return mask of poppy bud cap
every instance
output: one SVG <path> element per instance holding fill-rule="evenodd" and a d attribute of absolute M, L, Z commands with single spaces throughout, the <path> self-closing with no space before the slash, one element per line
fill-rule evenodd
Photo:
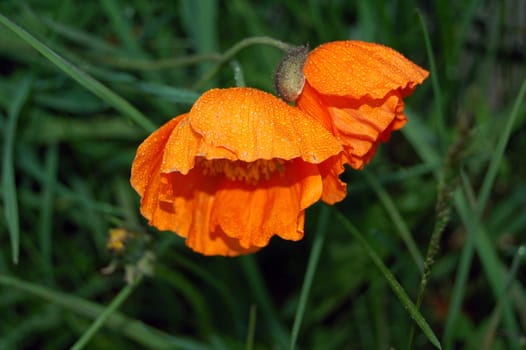
<path fill-rule="evenodd" d="M 303 67 L 307 58 L 309 51 L 308 45 L 303 45 L 301 46 L 290 49 L 282 59 L 279 64 L 274 76 L 274 83 L 276 91 L 279 97 L 288 102 L 294 102 L 302 92 L 305 82 L 305 77 L 303 71 Z"/>

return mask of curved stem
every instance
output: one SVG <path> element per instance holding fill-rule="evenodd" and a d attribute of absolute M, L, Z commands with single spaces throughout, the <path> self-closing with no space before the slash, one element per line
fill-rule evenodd
<path fill-rule="evenodd" d="M 292 47 L 291 45 L 270 37 L 262 36 L 264 37 L 252 37 L 244 39 L 240 41 L 234 45 L 229 49 L 222 54 L 221 57 L 213 68 L 208 71 L 208 73 L 194 84 L 191 89 L 194 90 L 198 90 L 208 82 L 215 76 L 225 63 L 229 61 L 243 49 L 250 46 L 255 45 L 263 45 L 272 46 L 282 50 L 286 51 Z"/>

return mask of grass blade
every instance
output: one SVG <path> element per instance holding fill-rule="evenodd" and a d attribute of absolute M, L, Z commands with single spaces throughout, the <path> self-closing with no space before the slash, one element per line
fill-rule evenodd
<path fill-rule="evenodd" d="M 517 275 L 523 258 L 526 257 L 526 246 L 523 245 L 518 248 L 511 265 L 502 295 L 498 299 L 497 304 L 493 312 L 488 326 L 484 337 L 485 341 L 484 342 L 485 346 L 484 350 L 491 350 L 497 331 L 498 326 L 500 322 L 502 311 L 502 305 L 505 301 L 509 299 L 510 290 L 513 283 L 518 277 Z M 518 333 L 511 333 L 515 336 L 518 336 Z"/>
<path fill-rule="evenodd" d="M 465 213 L 466 220 L 464 224 L 469 224 L 468 231 L 468 239 L 462 251 L 460 259 L 459 268 L 455 280 L 451 302 L 451 307 L 446 322 L 444 334 L 444 343 L 446 349 L 451 349 L 454 326 L 458 316 L 463 297 L 464 286 L 466 282 L 469 268 L 472 260 L 477 240 L 480 240 L 475 231 L 479 225 L 482 212 L 486 206 L 500 164 L 513 127 L 526 93 L 526 79 L 522 84 L 513 108 L 509 118 L 499 140 L 484 179 L 475 208 L 472 213 Z M 458 211 L 463 212 L 462 208 L 468 207 L 467 201 L 461 193 L 457 193 L 455 197 L 455 205 Z M 482 254 L 483 263 L 489 255 Z M 496 276 L 489 276 L 491 281 Z M 486 263 L 486 267 L 491 265 Z"/>
<path fill-rule="evenodd" d="M 421 253 L 418 249 L 416 244 L 407 225 L 393 201 L 389 195 L 374 176 L 365 171 L 364 174 L 366 180 L 373 189 L 390 217 L 396 228 L 400 237 L 405 244 L 414 261 L 421 273 L 423 270 L 423 258 Z"/>
<path fill-rule="evenodd" d="M 447 131 L 445 121 L 445 115 L 443 111 L 444 102 L 443 99 L 439 81 L 438 78 L 439 76 L 434 57 L 433 50 L 427 27 L 425 23 L 423 15 L 417 10 L 417 14 L 423 32 L 427 55 L 429 60 L 431 81 L 433 89 L 433 93 L 435 98 L 435 104 L 436 108 L 435 115 L 435 124 L 437 128 L 438 132 L 439 139 L 444 142 L 448 139 L 447 135 Z"/>
<path fill-rule="evenodd" d="M 193 318 L 195 317 L 195 321 L 188 319 L 187 323 L 196 325 L 196 333 L 201 335 L 201 337 L 206 338 L 213 333 L 212 329 L 213 329 L 207 310 L 208 306 L 200 291 L 190 280 L 186 274 L 182 273 L 176 269 L 160 264 L 155 264 L 155 276 L 160 280 L 169 284 L 173 293 L 176 293 L 181 296 L 179 300 L 185 305 L 192 310 Z"/>
<path fill-rule="evenodd" d="M 169 349 L 178 348 L 192 350 L 203 350 L 208 349 L 205 345 L 195 341 L 170 335 L 147 325 L 142 322 L 127 317 L 118 312 L 114 312 L 106 319 L 106 326 L 116 332 L 124 335 L 146 348 L 159 349 Z M 95 319 L 104 312 L 104 307 L 78 297 L 63 293 L 50 289 L 6 275 L 0 275 L 0 284 L 10 288 L 14 288 L 46 300 L 78 314 L 91 319 Z"/>
<path fill-rule="evenodd" d="M 291 339 L 289 349 L 294 350 L 303 318 L 313 280 L 317 267 L 323 245 L 325 239 L 325 235 L 327 230 L 330 213 L 330 208 L 324 204 L 320 210 L 319 219 L 316 233 L 315 234 L 312 249 L 309 258 L 302 288 L 295 317 L 291 334 Z"/>
<path fill-rule="evenodd" d="M 116 55 L 122 55 L 123 52 L 108 42 L 88 33 L 81 30 L 74 26 L 64 24 L 47 17 L 41 17 L 39 20 L 53 31 L 53 33 L 75 43 L 95 51 Z"/>
<path fill-rule="evenodd" d="M 87 74 L 60 56 L 28 32 L 4 16 L 0 14 L 0 22 L 17 35 L 32 47 L 54 64 L 61 70 L 81 85 L 118 110 L 123 114 L 127 116 L 148 132 L 151 132 L 156 129 L 155 125 L 127 101 L 104 85 Z"/>
<path fill-rule="evenodd" d="M 384 264 L 381 259 L 363 237 L 361 233 L 341 214 L 337 212 L 337 216 L 346 229 L 364 248 L 373 262 L 382 273 L 391 288 L 411 317 L 421 329 L 431 343 L 438 349 L 442 349 L 439 341 L 435 334 L 409 297 L 403 288 L 394 276 Z"/>
<path fill-rule="evenodd" d="M 54 281 L 53 272 L 52 251 L 53 233 L 52 220 L 56 187 L 56 180 L 58 169 L 58 148 L 57 144 L 53 144 L 47 149 L 46 153 L 44 169 L 44 186 L 41 197 L 39 224 L 39 230 L 38 228 L 40 248 L 42 259 L 42 271 L 48 283 Z"/>
<path fill-rule="evenodd" d="M 101 0 L 99 2 L 106 15 L 107 16 L 112 27 L 115 31 L 117 36 L 129 53 L 136 56 L 145 56 L 139 44 L 133 35 L 134 31 L 131 23 L 123 16 L 122 5 L 119 1 L 111 0 Z"/>
<path fill-rule="evenodd" d="M 486 205 L 494 183 L 500 165 L 515 122 L 519 114 L 520 107 L 524 101 L 526 93 L 526 78 L 522 83 L 511 113 L 495 149 L 480 191 L 478 198 L 477 214 L 479 219 Z"/>
<path fill-rule="evenodd" d="M 442 162 L 440 156 L 433 146 L 431 141 L 434 137 L 431 131 L 425 124 L 423 120 L 406 108 L 405 113 L 411 122 L 406 124 L 401 131 L 413 147 L 414 150 L 425 163 L 430 167 L 438 171 Z"/>
<path fill-rule="evenodd" d="M 137 84 L 137 88 L 142 91 L 151 95 L 161 97 L 166 100 L 172 102 L 191 105 L 195 102 L 199 96 L 199 94 L 187 89 L 177 88 L 165 85 L 154 83 L 145 82 L 141 82 Z"/>
<path fill-rule="evenodd" d="M 246 343 L 245 349 L 248 350 L 253 350 L 254 346 L 254 341 L 256 326 L 257 314 L 257 310 L 256 305 L 252 305 L 250 309 L 249 317 L 248 328 Z"/>
<path fill-rule="evenodd" d="M 273 304 L 256 261 L 253 255 L 244 255 L 239 258 L 243 272 L 248 281 L 248 283 L 260 309 L 262 314 L 266 319 L 270 333 L 274 341 L 284 347 L 288 342 L 288 337 L 284 327 L 280 322 L 274 304 Z"/>
<path fill-rule="evenodd" d="M 475 248 L 476 249 L 491 287 L 495 300 L 498 300 L 501 305 L 505 324 L 510 333 L 514 334 L 518 334 L 518 327 L 508 298 L 500 299 L 505 292 L 506 285 L 504 269 L 498 258 L 496 253 L 487 233 L 476 218 L 473 210 L 471 210 L 465 195 L 458 190 L 455 197 L 455 205 L 468 232 L 468 238 L 462 253 L 456 280 L 453 291 L 451 305 L 446 325 L 444 337 L 444 343 L 447 349 L 453 348 L 453 332 L 455 328 L 457 318 L 462 303 L 464 291 Z M 511 339 L 509 343 L 511 349 L 519 349 Z M 456 318 L 451 318 L 449 314 L 453 314 Z"/>
<path fill-rule="evenodd" d="M 104 310 L 99 316 L 71 348 L 71 350 L 80 350 L 84 348 L 96 333 L 104 324 L 108 319 L 120 306 L 129 296 L 140 282 L 140 278 L 128 284 L 124 287 L 108 306 Z"/>
<path fill-rule="evenodd" d="M 11 242 L 12 259 L 13 263 L 17 264 L 19 260 L 20 226 L 19 217 L 17 192 L 15 178 L 14 155 L 14 150 L 17 126 L 21 110 L 28 96 L 32 82 L 32 77 L 28 74 L 21 82 L 15 92 L 9 108 L 7 125 L 5 129 L 4 140 L 4 147 L 2 167 L 2 180 L 4 211 L 5 215 Z"/>
<path fill-rule="evenodd" d="M 188 0 L 182 0 L 180 3 L 181 17 L 182 23 L 185 29 L 195 46 L 194 49 L 199 54 L 209 54 L 218 51 L 218 2 L 211 0 L 194 1 Z M 197 66 L 201 76 L 211 68 L 211 63 L 207 62 L 203 62 Z"/>

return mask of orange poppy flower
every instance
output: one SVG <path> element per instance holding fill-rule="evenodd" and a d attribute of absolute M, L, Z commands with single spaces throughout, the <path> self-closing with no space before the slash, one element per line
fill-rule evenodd
<path fill-rule="evenodd" d="M 330 202 L 341 197 L 336 186 L 338 173 L 332 170 L 336 155 L 341 152 L 341 145 L 322 125 L 296 108 L 265 92 L 249 88 L 212 89 L 199 98 L 188 113 L 172 119 L 148 137 L 139 147 L 132 166 L 131 184 L 141 197 L 141 214 L 154 226 L 161 230 L 170 230 L 185 238 L 188 246 L 201 254 L 234 256 L 253 252 L 267 245 L 273 235 L 290 240 L 299 240 L 303 237 L 304 210 L 322 197 Z M 329 165 L 321 165 L 325 160 Z"/>
<path fill-rule="evenodd" d="M 339 139 L 344 149 L 345 162 L 349 163 L 354 169 L 360 169 L 371 160 L 380 141 L 384 142 L 388 140 L 392 131 L 399 129 L 406 123 L 403 98 L 411 94 L 417 85 L 422 83 L 428 77 L 428 72 L 410 61 L 393 49 L 377 44 L 358 41 L 337 41 L 321 45 L 308 54 L 303 66 L 304 82 L 303 89 L 296 100 L 297 107 L 318 120 Z"/>

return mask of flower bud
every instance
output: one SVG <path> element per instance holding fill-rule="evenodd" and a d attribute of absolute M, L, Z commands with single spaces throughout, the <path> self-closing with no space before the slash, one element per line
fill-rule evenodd
<path fill-rule="evenodd" d="M 279 97 L 288 102 L 292 102 L 296 100 L 301 93 L 303 89 L 305 81 L 305 77 L 303 71 L 303 67 L 308 55 L 309 49 L 308 45 L 304 45 L 290 49 L 282 59 L 279 64 L 274 76 L 274 83 L 276 91 Z"/>

